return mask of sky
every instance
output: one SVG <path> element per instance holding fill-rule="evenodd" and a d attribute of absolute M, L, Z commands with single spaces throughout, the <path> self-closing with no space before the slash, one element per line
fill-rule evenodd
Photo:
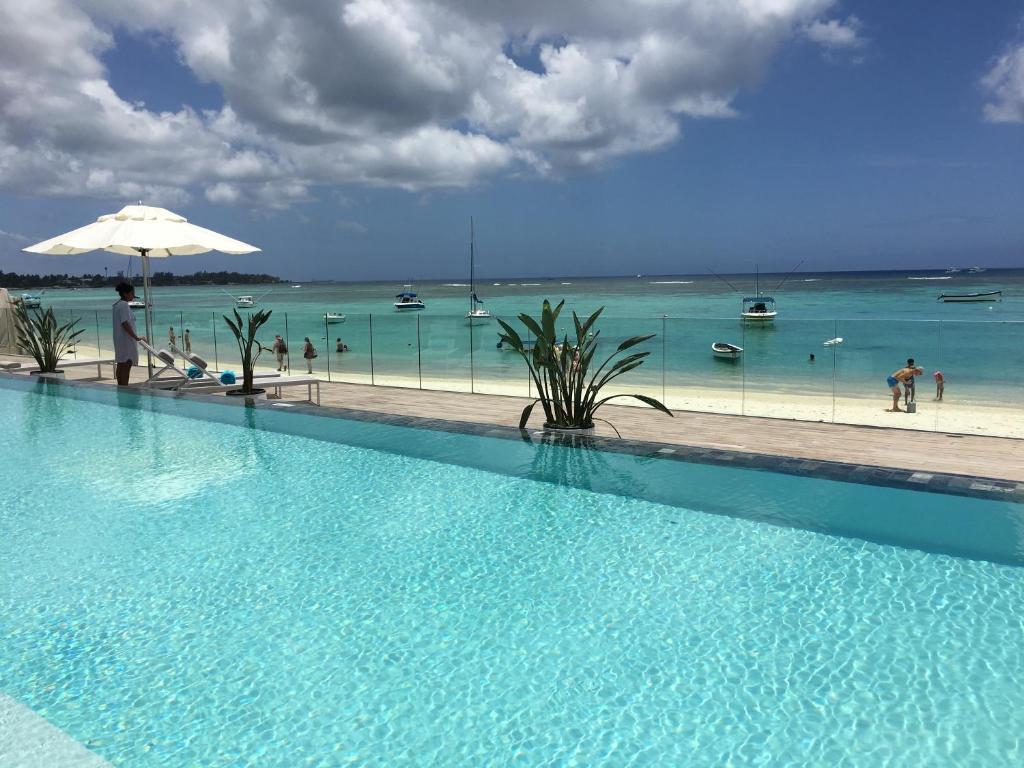
<path fill-rule="evenodd" d="M 56 258 L 24 254 L 20 249 L 137 202 L 169 208 L 197 223 L 262 247 L 254 256 L 205 255 L 170 259 L 158 266 L 178 272 L 221 269 L 277 274 L 289 280 L 399 280 L 456 277 L 468 273 L 469 219 L 475 220 L 477 273 L 486 277 L 773 271 L 940 268 L 950 266 L 1024 267 L 1024 5 L 1020 1 L 902 0 L 559 0 L 277 0 L 136 0 L 129 8 L 116 0 L 0 0 L 0 271 L 83 273 L 124 268 L 125 258 L 108 254 Z"/>

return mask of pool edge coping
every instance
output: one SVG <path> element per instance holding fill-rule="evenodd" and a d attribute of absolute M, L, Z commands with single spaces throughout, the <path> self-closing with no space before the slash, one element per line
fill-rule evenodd
<path fill-rule="evenodd" d="M 770 472 L 811 478 L 1024 504 L 1024 482 L 978 476 L 916 470 L 907 470 L 821 459 L 812 459 L 680 444 L 592 435 L 568 435 L 535 428 L 530 429 L 447 419 L 438 419 L 343 407 L 244 398 L 230 399 L 214 395 L 188 394 L 131 385 L 128 390 L 141 396 L 199 401 L 225 407 L 261 409 L 418 429 L 528 442 L 535 444 L 545 443 L 648 458 Z M 110 386 L 86 380 L 48 380 L 48 384 L 110 392 Z M 26 377 L 0 371 L 0 379 L 22 380 Z"/>

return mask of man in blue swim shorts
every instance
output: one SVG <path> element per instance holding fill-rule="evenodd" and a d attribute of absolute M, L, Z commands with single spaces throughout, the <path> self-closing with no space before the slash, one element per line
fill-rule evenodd
<path fill-rule="evenodd" d="M 923 374 L 923 369 L 907 366 L 896 371 L 886 378 L 886 382 L 892 392 L 893 398 L 892 407 L 886 412 L 904 412 L 899 407 L 899 401 L 902 394 L 900 385 L 908 380 L 913 379 L 914 376 Z"/>

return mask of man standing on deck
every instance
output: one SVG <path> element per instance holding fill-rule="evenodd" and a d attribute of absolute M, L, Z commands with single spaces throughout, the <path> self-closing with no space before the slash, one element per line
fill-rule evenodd
<path fill-rule="evenodd" d="M 138 354 L 137 343 L 141 340 L 146 341 L 145 337 L 138 336 L 136 332 L 134 315 L 128 303 L 135 298 L 134 287 L 129 282 L 120 282 L 115 289 L 121 298 L 113 304 L 113 341 L 116 365 L 115 376 L 118 386 L 125 386 L 129 384 L 131 367 L 138 363 Z"/>

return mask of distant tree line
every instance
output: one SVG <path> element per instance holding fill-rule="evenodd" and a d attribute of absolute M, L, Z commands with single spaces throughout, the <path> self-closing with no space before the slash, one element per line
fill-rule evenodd
<path fill-rule="evenodd" d="M 121 272 L 114 275 L 90 274 L 75 276 L 65 274 L 25 275 L 0 270 L 0 287 L 9 288 L 89 287 L 94 288 L 111 287 L 126 279 Z M 211 272 L 201 271 L 187 275 L 181 275 L 168 272 L 154 272 L 151 276 L 151 284 L 155 286 L 250 284 L 265 284 L 285 282 L 281 278 L 267 274 L 254 274 L 225 271 Z M 142 285 L 142 275 L 133 275 L 130 279 L 134 285 Z"/>

